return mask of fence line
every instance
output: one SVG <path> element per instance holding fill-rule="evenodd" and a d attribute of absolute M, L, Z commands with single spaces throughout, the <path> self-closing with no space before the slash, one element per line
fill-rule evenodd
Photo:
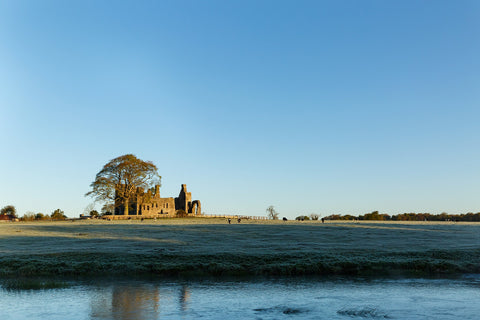
<path fill-rule="evenodd" d="M 101 217 L 101 219 L 114 220 L 127 220 L 150 219 L 161 219 L 178 218 L 174 215 L 165 214 L 163 215 L 106 215 Z M 257 220 L 268 220 L 268 218 L 263 216 L 258 216 L 236 215 L 227 215 L 223 214 L 223 215 L 208 214 L 194 215 L 190 214 L 186 217 L 209 218 L 213 218 L 234 219 Z"/>
<path fill-rule="evenodd" d="M 229 219 L 227 218 L 234 219 L 238 219 L 257 220 L 268 220 L 268 218 L 267 217 L 259 216 L 255 216 L 237 215 L 222 215 L 206 214 L 202 214 L 201 217 L 210 218 L 222 218 Z"/>

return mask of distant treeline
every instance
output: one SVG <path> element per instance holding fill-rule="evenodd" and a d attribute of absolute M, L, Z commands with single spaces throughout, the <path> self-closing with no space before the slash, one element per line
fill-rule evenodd
<path fill-rule="evenodd" d="M 387 214 L 381 214 L 377 211 L 373 211 L 373 212 L 358 216 L 346 215 L 336 215 L 336 214 L 325 217 L 326 220 L 366 220 L 389 221 L 480 221 L 480 212 L 476 213 L 456 214 L 440 213 L 442 214 L 418 213 L 405 213 L 391 216 Z"/>

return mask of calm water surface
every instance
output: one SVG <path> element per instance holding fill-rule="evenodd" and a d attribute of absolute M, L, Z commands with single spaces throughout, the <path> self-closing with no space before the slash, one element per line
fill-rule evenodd
<path fill-rule="evenodd" d="M 73 282 L 73 286 L 66 289 L 11 291 L 0 289 L 0 320 L 19 319 L 175 319 L 307 319 L 480 319 L 480 276 L 469 276 L 461 279 L 449 280 L 415 279 L 391 280 L 353 280 L 286 279 L 247 281 L 187 281 L 131 280 L 85 281 Z"/>

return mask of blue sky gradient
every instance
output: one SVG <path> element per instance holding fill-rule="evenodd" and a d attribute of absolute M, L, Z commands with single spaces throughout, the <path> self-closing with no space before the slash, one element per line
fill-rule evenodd
<path fill-rule="evenodd" d="M 480 1 L 67 1 L 0 1 L 0 119 L 2 123 L 0 169 L 0 206 L 15 204 L 21 216 L 27 211 L 49 213 L 60 207 L 71 217 L 78 216 L 91 200 L 83 197 L 100 168 L 111 159 L 130 152 L 157 165 L 163 178 L 162 196 L 176 196 L 184 182 L 207 214 L 265 215 L 266 207 L 273 204 L 282 216 L 292 218 L 301 214 L 362 214 L 376 210 L 391 214 L 407 212 L 454 213 L 480 211 L 479 122 L 480 114 Z"/>

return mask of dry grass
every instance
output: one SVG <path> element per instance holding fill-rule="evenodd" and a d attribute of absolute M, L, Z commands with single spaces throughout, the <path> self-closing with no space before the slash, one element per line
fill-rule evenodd
<path fill-rule="evenodd" d="M 328 275 L 332 274 L 365 275 L 447 275 L 480 272 L 480 223 L 427 222 L 346 222 L 342 221 L 322 223 L 315 221 L 304 222 L 288 221 L 243 221 L 239 224 L 234 220 L 230 226 L 224 219 L 195 219 L 177 219 L 117 221 L 33 222 L 0 224 L 0 273 L 5 276 L 20 275 L 149 274 L 172 275 Z"/>

